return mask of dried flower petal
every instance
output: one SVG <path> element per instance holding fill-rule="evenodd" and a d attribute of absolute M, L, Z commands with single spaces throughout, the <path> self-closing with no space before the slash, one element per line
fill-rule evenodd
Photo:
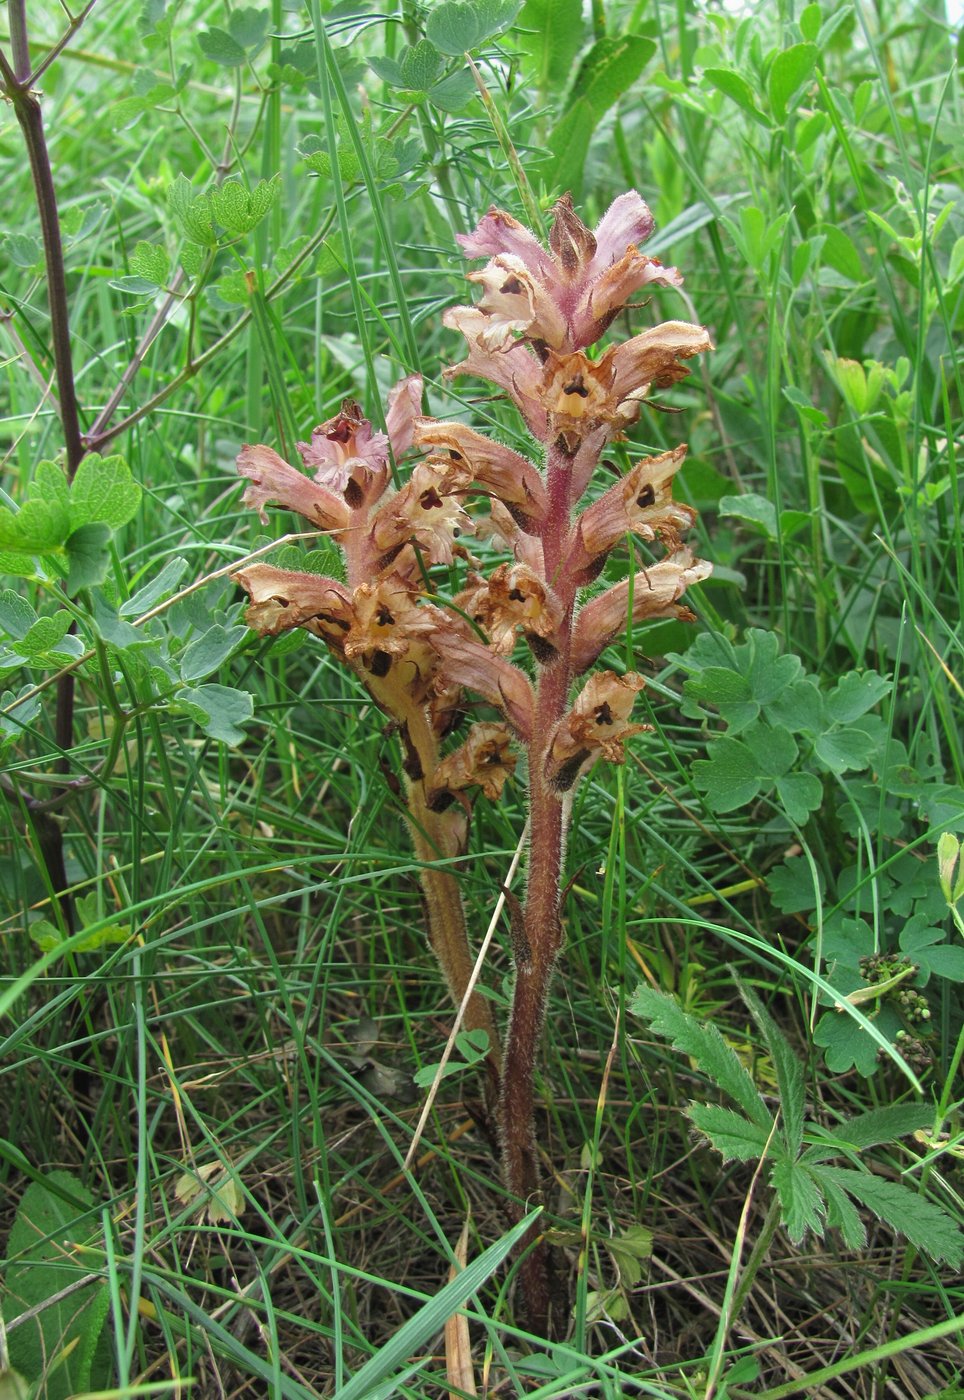
<path fill-rule="evenodd" d="M 386 427 L 393 454 L 397 462 L 413 444 L 415 426 L 421 415 L 421 405 L 423 389 L 422 375 L 416 373 L 401 379 L 389 392 L 387 403 Z"/>
<path fill-rule="evenodd" d="M 460 535 L 473 532 L 472 521 L 463 509 L 459 497 L 471 484 L 471 474 L 466 466 L 444 458 L 434 458 L 417 464 L 408 483 L 380 507 L 371 523 L 370 536 L 375 549 L 381 556 L 390 556 L 404 544 L 414 541 L 420 546 L 429 562 L 451 564 L 453 560 L 453 543 Z"/>
<path fill-rule="evenodd" d="M 525 457 L 462 424 L 426 419 L 420 419 L 415 431 L 415 442 L 418 447 L 446 453 L 455 461 L 467 467 L 471 473 L 473 483 L 485 489 L 507 506 L 518 523 L 542 520 L 546 505 L 545 489 L 540 473 Z"/>
<path fill-rule="evenodd" d="M 404 661 L 404 665 L 396 672 L 408 692 L 420 698 L 427 693 L 428 684 L 437 669 L 437 658 L 424 637 L 424 620 L 408 580 L 393 573 L 370 584 L 363 584 L 354 590 L 352 627 L 344 639 L 343 648 L 346 659 L 356 662 L 377 679 L 384 679 L 397 662 Z"/>
<path fill-rule="evenodd" d="M 712 571 L 712 565 L 707 561 L 696 559 L 690 551 L 684 548 L 635 575 L 632 581 L 632 622 L 669 617 L 692 619 L 692 612 L 677 603 L 687 588 L 705 579 Z M 579 674 L 587 669 L 611 641 L 626 629 L 629 619 L 629 579 L 625 579 L 586 603 L 577 616 L 574 624 L 571 655 L 573 673 Z"/>
<path fill-rule="evenodd" d="M 506 780 L 513 772 L 517 763 L 516 755 L 510 751 L 511 735 L 506 726 L 496 723 L 484 722 L 472 726 L 464 743 L 442 760 L 431 779 L 431 786 L 434 791 L 459 791 L 471 786 L 479 786 L 487 799 L 495 800 L 500 796 Z"/>
<path fill-rule="evenodd" d="M 627 722 L 637 695 L 645 683 L 641 676 L 631 672 L 621 677 L 610 670 L 591 675 L 568 715 L 560 723 L 550 743 L 546 764 L 546 777 L 550 784 L 560 790 L 569 789 L 581 772 L 600 756 L 618 764 L 624 762 L 623 740 L 645 730 L 647 726 Z"/>
<path fill-rule="evenodd" d="M 277 452 L 265 445 L 245 445 L 237 459 L 238 474 L 250 480 L 243 497 L 246 505 L 258 509 L 262 521 L 268 520 L 263 506 L 270 502 L 295 511 L 320 529 L 338 531 L 348 524 L 350 515 L 344 500 L 333 492 L 312 482 L 299 471 L 284 461 Z"/>
<path fill-rule="evenodd" d="M 508 655 L 514 649 L 517 627 L 526 635 L 551 641 L 563 618 L 563 607 L 554 593 L 532 569 L 523 563 L 502 564 L 494 570 L 488 580 L 478 579 L 475 585 L 456 597 L 455 604 L 487 633 L 492 649 L 499 654 Z"/>
<path fill-rule="evenodd" d="M 577 542 L 569 562 L 569 568 L 574 572 L 584 569 L 632 531 L 649 541 L 658 535 L 673 548 L 679 547 L 679 532 L 692 526 L 696 514 L 691 507 L 672 502 L 673 477 L 685 458 L 686 446 L 681 447 L 638 462 L 626 476 L 583 512 L 577 527 Z"/>
<path fill-rule="evenodd" d="M 524 673 L 479 642 L 466 636 L 448 621 L 449 616 L 438 609 L 421 609 L 425 615 L 434 615 L 438 625 L 428 638 L 444 663 L 443 672 L 445 680 L 474 691 L 502 711 L 517 735 L 527 741 L 532 735 L 535 700 L 531 683 Z"/>
<path fill-rule="evenodd" d="M 353 615 L 351 596 L 347 588 L 336 580 L 315 574 L 280 569 L 264 563 L 255 563 L 239 570 L 233 577 L 246 590 L 251 600 L 245 618 L 249 627 L 263 635 L 273 636 L 298 626 L 305 626 L 335 646 L 340 646 L 352 623 Z"/>

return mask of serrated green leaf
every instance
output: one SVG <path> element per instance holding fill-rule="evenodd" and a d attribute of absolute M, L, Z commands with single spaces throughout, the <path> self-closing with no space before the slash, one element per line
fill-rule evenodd
<path fill-rule="evenodd" d="M 253 698 L 250 693 L 216 684 L 207 684 L 178 690 L 172 704 L 192 717 L 207 736 L 233 746 L 241 743 L 246 735 L 241 726 L 251 719 L 253 712 Z"/>
<path fill-rule="evenodd" d="M 822 1168 L 809 1169 L 794 1161 L 785 1159 L 775 1162 L 770 1175 L 770 1180 L 779 1197 L 784 1224 L 793 1243 L 799 1245 L 808 1230 L 821 1237 L 825 1229 L 822 1214 L 824 1207 L 823 1195 L 815 1179 L 815 1173 Z"/>
<path fill-rule="evenodd" d="M 765 497 L 754 493 L 747 493 L 737 496 L 727 495 L 719 500 L 719 511 L 721 515 L 739 518 L 757 526 L 767 538 L 774 539 L 778 538 L 777 514 L 775 505 Z"/>
<path fill-rule="evenodd" d="M 416 91 L 426 92 L 438 79 L 444 61 L 441 54 L 434 44 L 424 39 L 406 49 L 400 57 L 400 73 L 403 87 Z"/>
<path fill-rule="evenodd" d="M 826 1200 L 826 1227 L 839 1229 L 845 1244 L 852 1250 L 862 1249 L 866 1244 L 866 1229 L 853 1203 L 837 1182 L 820 1173 L 820 1183 Z"/>
<path fill-rule="evenodd" d="M 139 241 L 130 257 L 130 267 L 133 275 L 142 278 L 158 287 L 165 287 L 168 281 L 170 268 L 170 259 L 166 249 L 161 245 L 143 241 Z"/>
<path fill-rule="evenodd" d="M 802 43 L 790 47 L 777 55 L 772 64 L 769 75 L 768 88 L 771 111 L 780 123 L 785 119 L 791 100 L 812 75 L 820 52 L 813 43 Z"/>
<path fill-rule="evenodd" d="M 247 57 L 245 48 L 227 31 L 222 28 L 215 26 L 208 30 L 198 32 L 197 41 L 204 56 L 224 67 L 237 67 L 244 63 Z"/>
<path fill-rule="evenodd" d="M 44 1400 L 61 1400 L 107 1382 L 108 1356 L 100 1341 L 110 1302 L 108 1285 L 99 1281 L 75 1290 L 80 1271 L 72 1246 L 89 1244 L 97 1225 L 98 1212 L 89 1191 L 65 1172 L 53 1171 L 41 1182 L 33 1182 L 23 1195 L 7 1242 L 4 1311 L 8 1324 L 30 1310 L 36 1314 L 7 1334 L 10 1362 L 21 1373 L 35 1380 L 44 1375 Z"/>
<path fill-rule="evenodd" d="M 840 1146 L 836 1150 L 864 1151 L 875 1146 L 892 1143 L 921 1129 L 930 1129 L 933 1125 L 934 1111 L 925 1104 L 890 1105 L 868 1110 L 845 1120 L 832 1128 L 823 1130 L 823 1137 Z M 822 1155 L 824 1151 L 823 1143 L 816 1147 L 817 1154 Z"/>
<path fill-rule="evenodd" d="M 711 67 L 704 70 L 703 78 L 755 120 L 764 125 L 769 126 L 769 121 L 759 107 L 752 89 L 743 77 L 733 69 Z"/>
<path fill-rule="evenodd" d="M 715 740 L 708 750 L 709 759 L 693 761 L 692 772 L 695 785 L 705 793 L 708 806 L 717 814 L 735 810 L 753 800 L 759 793 L 765 782 L 757 770 L 755 761 L 749 749 L 740 741 L 723 736 Z"/>
<path fill-rule="evenodd" d="M 841 1011 L 829 1010 L 822 1015 L 814 1031 L 814 1043 L 823 1049 L 826 1066 L 835 1073 L 846 1073 L 852 1068 L 867 1079 L 874 1074 L 879 1066 L 877 1043 L 852 1017 Z M 886 1038 L 892 1039 L 901 1025 L 898 1014 L 885 1004 L 877 1013 L 874 1019 L 875 1028 Z"/>
<path fill-rule="evenodd" d="M 81 462 L 70 488 L 70 523 L 73 530 L 89 524 L 102 523 L 117 529 L 128 523 L 138 512 L 142 495 L 141 487 L 133 480 L 129 467 L 122 456 L 102 457 L 91 452 Z"/>
<path fill-rule="evenodd" d="M 779 1094 L 783 1135 L 789 1155 L 794 1159 L 802 1146 L 806 1103 L 804 1072 L 803 1064 L 793 1050 L 787 1038 L 766 1009 L 760 999 L 749 985 L 741 979 L 737 983 L 741 995 L 764 1038 L 776 1073 Z"/>
<path fill-rule="evenodd" d="M 736 1160 L 740 1161 L 757 1160 L 763 1155 L 769 1136 L 769 1129 L 752 1122 L 743 1115 L 724 1106 L 714 1105 L 690 1105 L 685 1112 L 698 1131 L 708 1138 L 713 1146 L 723 1157 L 724 1161 Z"/>
<path fill-rule="evenodd" d="M 169 187 L 168 194 L 169 208 L 190 240 L 203 246 L 213 246 L 217 241 L 213 226 L 209 197 L 204 194 L 195 196 L 190 182 L 183 174 L 179 174 Z"/>
<path fill-rule="evenodd" d="M 912 1244 L 938 1262 L 943 1262 L 956 1271 L 964 1261 L 964 1235 L 951 1216 L 920 1193 L 903 1185 L 868 1172 L 820 1164 L 814 1170 L 821 1180 L 830 1180 Z"/>
<path fill-rule="evenodd" d="M 631 1005 L 632 1012 L 650 1023 L 652 1031 L 670 1041 L 674 1048 L 696 1060 L 699 1067 L 721 1090 L 738 1104 L 751 1121 L 769 1132 L 772 1125 L 772 1118 L 749 1073 L 712 1023 L 703 1022 L 684 1010 L 674 997 L 641 985 L 635 992 Z"/>
<path fill-rule="evenodd" d="M 212 674 L 222 665 L 247 636 L 248 629 L 243 626 L 225 627 L 220 624 L 213 624 L 203 635 L 190 643 L 180 655 L 180 678 L 187 683 L 199 681 Z"/>
<path fill-rule="evenodd" d="M 71 533 L 65 544 L 68 566 L 66 585 L 67 592 L 72 596 L 83 589 L 103 583 L 107 575 L 111 558 L 109 547 L 112 536 L 112 529 L 105 523 L 90 523 L 82 526 Z"/>
<path fill-rule="evenodd" d="M 239 180 L 226 181 L 219 189 L 213 190 L 210 196 L 211 211 L 214 219 L 230 233 L 236 235 L 248 232 L 255 227 L 269 211 L 280 195 L 280 180 L 276 177 L 269 181 L 261 180 L 249 194 Z"/>

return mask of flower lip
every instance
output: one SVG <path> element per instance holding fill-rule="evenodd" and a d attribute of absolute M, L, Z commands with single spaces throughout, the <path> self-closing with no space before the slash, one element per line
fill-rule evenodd
<path fill-rule="evenodd" d="M 265 504 L 273 503 L 295 511 L 320 529 L 331 531 L 341 530 L 350 522 L 349 510 L 343 498 L 325 487 L 315 483 L 282 459 L 277 452 L 263 444 L 251 445 L 245 444 L 237 458 L 237 471 L 250 482 L 244 492 L 244 504 L 258 509 L 262 522 L 267 520 Z"/>

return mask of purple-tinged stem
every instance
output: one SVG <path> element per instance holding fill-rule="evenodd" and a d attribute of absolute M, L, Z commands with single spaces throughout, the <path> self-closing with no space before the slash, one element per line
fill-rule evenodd
<path fill-rule="evenodd" d="M 555 727 L 566 713 L 571 677 L 570 653 L 574 589 L 560 597 L 566 612 L 557 635 L 558 655 L 542 672 L 538 686 L 533 734 L 529 746 L 530 824 L 527 889 L 521 935 L 516 939 L 515 960 L 516 979 L 505 1053 L 500 1116 L 504 1181 L 519 1211 L 529 1208 L 541 1195 L 535 1128 L 534 1076 L 536 1059 L 545 1019 L 550 985 L 562 939 L 560 895 L 565 834 L 564 797 L 545 780 L 546 759 Z M 571 492 L 569 460 L 555 448 L 549 448 L 547 468 L 548 507 L 542 533 L 546 583 L 562 582 L 560 571 L 570 532 Z M 520 1285 L 528 1325 L 546 1335 L 551 1321 L 552 1289 L 548 1248 L 535 1226 L 522 1244 L 530 1248 L 520 1266 Z"/>

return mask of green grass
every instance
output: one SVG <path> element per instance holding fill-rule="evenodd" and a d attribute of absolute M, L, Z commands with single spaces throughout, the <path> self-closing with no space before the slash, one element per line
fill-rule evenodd
<path fill-rule="evenodd" d="M 146 493 L 137 516 L 116 535 L 103 595 L 114 610 L 178 556 L 187 569 L 138 648 L 98 638 L 89 592 L 68 603 L 55 579 L 5 577 L 43 615 L 70 608 L 84 649 L 71 747 L 58 744 L 55 664 L 6 669 L 2 710 L 29 685 L 40 705 L 3 747 L 0 793 L 0 1220 L 11 1227 L 29 1181 L 69 1181 L 85 1245 L 60 1265 L 105 1294 L 103 1360 L 80 1389 L 208 1396 L 443 1395 L 449 1269 L 466 1219 L 469 1264 L 493 1250 L 465 1299 L 477 1386 L 503 1394 L 700 1396 L 711 1366 L 717 1395 L 931 1396 L 960 1385 L 961 1281 L 876 1224 L 856 1256 L 832 1233 L 796 1246 L 779 1230 L 732 1325 L 718 1324 L 740 1237 L 744 1265 L 766 1223 L 770 1186 L 690 1136 L 682 1107 L 716 1093 L 702 1072 L 650 1036 L 628 1007 L 640 977 L 676 995 L 735 1045 L 765 1095 L 775 1095 L 774 1070 L 735 990 L 733 967 L 756 989 L 806 1062 L 810 1113 L 824 1122 L 916 1095 L 893 1057 L 866 1077 L 824 1058 L 818 978 L 846 997 L 861 981 L 845 950 L 896 952 L 907 928 L 934 927 L 949 951 L 961 941 L 939 897 L 935 844 L 942 829 L 964 833 L 959 339 L 964 312 L 958 40 L 935 5 L 750 6 L 745 17 L 692 3 L 529 6 L 472 53 L 504 130 L 471 91 L 453 113 L 381 80 L 364 61 L 401 55 L 426 29 L 421 10 L 267 9 L 264 43 L 236 68 L 208 58 L 196 36 L 229 21 L 222 6 L 169 7 L 170 34 L 153 39 L 161 8 L 97 7 L 43 77 L 43 114 L 62 218 L 83 231 L 66 247 L 72 349 L 84 430 L 93 429 L 157 311 L 163 321 L 104 431 Z M 650 682 L 638 708 L 651 726 L 623 770 L 598 770 L 578 788 L 568 858 L 567 940 L 541 1063 L 548 1224 L 563 1245 L 573 1315 L 566 1343 L 549 1351 L 514 1325 L 505 1217 L 491 1145 L 471 1124 L 472 1075 L 445 1079 L 411 1171 L 401 1170 L 422 1103 L 411 1076 L 440 1058 L 452 1017 L 423 935 L 417 878 L 390 776 L 400 769 L 395 742 L 354 682 L 309 638 L 267 645 L 251 634 L 204 680 L 253 697 L 239 743 L 209 737 L 179 691 L 182 652 L 212 625 L 238 626 L 242 599 L 223 571 L 296 524 L 275 514 L 267 528 L 242 506 L 233 460 L 245 441 L 289 450 L 352 395 L 377 424 L 389 385 L 420 367 L 433 414 L 458 416 L 527 450 L 511 409 L 468 380 L 444 385 L 440 371 L 460 355 L 440 313 L 472 296 L 454 239 L 495 203 L 522 220 L 564 191 L 544 179 L 576 52 L 603 34 L 652 40 L 652 56 L 593 124 L 583 165 L 571 151 L 562 166 L 590 226 L 624 188 L 638 187 L 658 218 L 653 250 L 683 271 L 688 302 L 662 291 L 625 326 L 678 316 L 708 325 L 717 349 L 634 430 L 634 451 L 690 443 L 682 494 L 701 510 L 694 546 L 717 570 L 692 601 L 701 622 L 638 632 L 630 656 Z M 729 808 L 700 777 L 727 728 L 712 702 L 685 701 L 683 655 L 700 632 L 739 646 L 753 627 L 772 634 L 826 693 L 852 670 L 888 678 L 865 761 L 837 772 L 817 764 L 798 735 L 798 770 L 817 775 L 823 796 L 805 821 L 793 820 L 772 784 Z M 38 217 L 16 119 L 0 110 L 0 502 L 21 506 L 38 463 L 63 451 L 59 421 L 39 386 L 54 370 Z M 166 193 L 181 172 L 199 195 L 227 179 L 280 179 L 278 200 L 253 231 L 194 252 L 174 293 L 122 290 L 141 239 L 167 249 L 171 281 L 188 245 Z M 484 932 L 526 819 L 520 788 L 476 810 L 461 878 L 475 939 Z M 876 1149 L 872 1164 L 961 1219 L 960 1127 L 953 1111 L 938 1139 Z M 928 1102 L 961 1100 L 947 1077 L 963 1014 L 954 958 L 922 988 L 931 1008 L 930 1065 L 908 1061 Z M 222 1219 L 174 1193 L 181 1176 L 221 1162 L 232 1209 Z M 90 900 L 73 941 L 44 863 L 59 826 L 71 889 Z M 504 927 L 484 975 L 503 1019 L 512 963 Z M 155 96 L 137 121 L 124 101 L 191 64 L 180 92 Z M 54 10 L 28 16 L 35 63 L 61 32 Z M 653 1232 L 653 1257 L 632 1270 L 618 1244 L 641 1225 Z M 306 36 L 279 85 L 279 34 Z M 53 954 L 29 937 L 41 917 L 60 930 Z M 61 790 L 60 758 L 76 787 L 48 814 L 35 807 Z M 899 1055 L 892 1007 L 870 1021 Z M 532 38 L 546 12 L 559 15 L 553 47 Z M 89 934 L 119 924 L 124 939 L 89 947 Z M 770 528 L 754 523 L 755 496 L 776 507 Z M 56 1369 L 37 1396 L 72 1394 Z M 254 296 L 237 290 L 238 267 L 253 272 Z"/>

